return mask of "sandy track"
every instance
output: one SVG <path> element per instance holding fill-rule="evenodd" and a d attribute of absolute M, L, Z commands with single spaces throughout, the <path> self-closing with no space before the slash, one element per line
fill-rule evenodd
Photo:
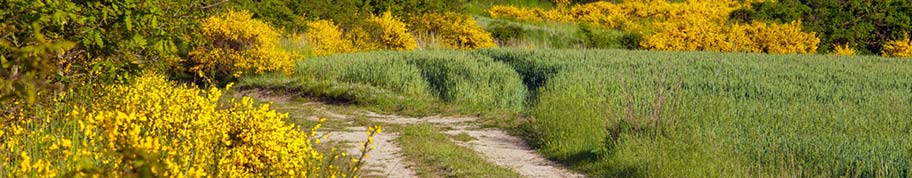
<path fill-rule="evenodd" d="M 465 133 L 477 139 L 466 142 L 461 142 L 460 145 L 470 148 L 481 154 L 489 160 L 496 164 L 514 169 L 523 176 L 533 178 L 551 178 L 558 177 L 562 178 L 579 177 L 585 176 L 565 170 L 555 163 L 546 159 L 541 156 L 530 147 L 521 139 L 510 135 L 500 130 L 487 129 L 485 130 L 452 130 L 445 133 L 453 135 Z"/>
<path fill-rule="evenodd" d="M 352 118 L 356 115 L 367 118 L 371 121 L 402 125 L 427 123 L 444 130 L 446 134 L 455 135 L 464 133 L 477 139 L 465 142 L 454 141 L 462 146 L 472 149 L 493 163 L 513 169 L 525 177 L 541 178 L 548 177 L 566 178 L 573 177 L 584 177 L 583 175 L 569 171 L 557 164 L 544 158 L 527 145 L 522 139 L 512 136 L 501 130 L 493 129 L 481 129 L 474 123 L 479 118 L 471 117 L 455 117 L 433 116 L 421 118 L 404 117 L 393 115 L 385 115 L 367 111 L 357 111 L 351 115 L 335 113 L 322 107 L 322 103 L 308 102 L 295 107 L 312 108 L 324 116 L 331 122 L 345 122 L 350 123 Z M 411 164 L 402 157 L 400 147 L 392 141 L 399 137 L 397 133 L 384 132 L 374 136 L 375 149 L 368 153 L 368 157 L 363 168 L 363 177 L 380 177 L 413 178 L 417 175 Z M 322 134 L 329 134 L 326 141 L 342 143 L 346 145 L 346 153 L 353 155 L 360 155 L 360 144 L 367 140 L 366 127 L 350 127 L 345 129 L 318 133 Z M 287 104 L 288 98 L 274 97 L 260 95 L 257 97 L 280 104 Z M 319 120 L 317 116 L 306 116 L 305 119 L 312 120 Z M 246 93 L 256 95 L 261 93 Z"/>
<path fill-rule="evenodd" d="M 417 177 L 415 172 L 404 160 L 400 153 L 400 148 L 393 141 L 399 134 L 393 133 L 379 133 L 374 136 L 374 143 L 375 149 L 367 153 L 368 155 L 366 162 L 362 170 L 364 170 L 364 177 L 385 177 L 408 178 Z M 364 128 L 357 127 L 342 131 L 328 132 L 327 140 L 345 143 L 349 147 L 346 152 L 352 155 L 360 155 L 361 144 L 367 140 L 367 134 Z"/>

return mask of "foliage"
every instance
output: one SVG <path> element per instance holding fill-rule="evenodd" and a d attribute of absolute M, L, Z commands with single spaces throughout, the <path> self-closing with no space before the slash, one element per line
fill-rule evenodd
<path fill-rule="evenodd" d="M 882 56 L 887 57 L 912 58 L 912 40 L 907 36 L 900 40 L 894 40 L 886 42 L 883 47 Z"/>
<path fill-rule="evenodd" d="M 75 2 L 67 0 L 35 1 L 11 0 L 0 4 L 0 19 L 4 19 L 0 24 L 0 57 L 6 59 L 2 62 L 4 72 L 0 72 L 2 97 L 7 98 L 11 96 L 31 101 L 37 90 L 62 87 L 48 87 L 81 83 L 85 81 L 122 82 L 131 75 L 135 75 L 141 68 L 153 68 L 161 66 L 161 62 L 173 55 L 180 53 L 179 47 L 198 43 L 194 34 L 198 19 L 210 11 L 200 6 L 212 1 L 200 1 L 192 4 L 184 0 L 170 1 L 162 1 L 156 0 L 142 1 Z M 10 88 L 18 88 L 12 93 L 8 93 Z"/>
<path fill-rule="evenodd" d="M 334 21 L 340 26 L 347 29 L 352 29 L 359 26 L 364 19 L 369 18 L 371 14 L 382 14 L 386 12 L 391 12 L 393 16 L 403 17 L 405 19 L 409 19 L 427 13 L 460 12 L 466 0 L 350 0 L 346 1 L 328 0 L 312 0 L 310 1 L 295 1 L 286 3 L 298 15 L 305 15 L 305 19 L 312 21 L 321 19 Z"/>
<path fill-rule="evenodd" d="M 405 24 L 389 12 L 385 12 L 380 16 L 372 16 L 366 20 L 366 24 L 364 28 L 372 29 L 370 36 L 376 38 L 375 41 L 383 46 L 383 49 L 394 50 L 412 50 L 416 48 L 417 44 L 414 37 L 409 32 Z"/>
<path fill-rule="evenodd" d="M 272 28 L 269 24 L 252 18 L 252 14 L 246 11 L 228 11 L 205 19 L 202 23 L 202 33 L 212 44 L 191 51 L 190 55 L 193 65 L 188 71 L 200 74 L 200 77 L 220 78 L 226 76 L 239 76 L 246 72 L 261 73 L 275 71 L 291 74 L 294 57 L 289 53 L 280 48 L 279 44 L 280 32 Z"/>
<path fill-rule="evenodd" d="M 318 125 L 306 132 L 284 122 L 288 114 L 274 112 L 268 105 L 254 105 L 251 98 L 244 98 L 240 100 L 220 101 L 222 91 L 215 88 L 206 91 L 188 86 L 180 86 L 154 74 L 147 74 L 137 78 L 133 84 L 104 85 L 93 91 L 73 91 L 55 96 L 55 101 L 62 101 L 56 106 L 37 110 L 33 112 L 6 113 L 2 116 L 4 123 L 0 130 L 2 141 L 1 154 L 18 156 L 0 158 L 5 166 L 1 168 L 0 175 L 16 177 L 25 176 L 53 177 L 57 176 L 146 177 L 150 176 L 181 177 L 225 176 L 229 177 L 280 176 L 304 177 L 322 175 L 343 177 L 357 169 L 358 164 L 341 162 L 327 162 L 336 157 L 314 149 L 321 140 L 315 136 Z"/>
<path fill-rule="evenodd" d="M 859 52 L 866 54 L 877 54 L 888 40 L 901 38 L 903 34 L 912 32 L 912 14 L 908 13 L 912 10 L 912 1 L 900 0 L 847 1 L 839 0 L 821 0 L 811 1 L 789 0 L 778 0 L 774 2 L 756 3 L 752 7 L 755 11 L 754 18 L 767 21 L 782 22 L 801 20 L 805 30 L 815 32 L 820 35 L 822 43 L 821 48 L 825 51 L 831 51 L 830 46 L 837 43 L 848 44 L 857 44 Z"/>
<path fill-rule="evenodd" d="M 490 33 L 479 27 L 476 21 L 471 16 L 450 12 L 445 13 L 433 13 L 425 14 L 416 19 L 411 19 L 417 30 L 424 33 L 433 34 L 441 39 L 444 47 L 452 49 L 472 49 L 497 47 Z"/>
<path fill-rule="evenodd" d="M 305 17 L 306 13 L 298 11 L 294 8 L 299 6 L 302 2 L 295 1 L 275 0 L 232 0 L 226 2 L 229 2 L 231 8 L 237 11 L 247 11 L 253 14 L 253 18 L 267 22 L 287 32 L 302 32 L 306 30 L 306 19 Z"/>
<path fill-rule="evenodd" d="M 486 30 L 490 32 L 493 38 L 499 40 L 524 40 L 526 37 L 526 30 L 521 27 L 515 24 L 511 24 L 502 22 L 497 22 L 490 25 Z"/>
<path fill-rule="evenodd" d="M 606 49 L 610 48 L 619 49 L 636 49 L 639 45 L 639 39 L 636 39 L 636 36 L 630 36 L 634 33 L 625 33 L 614 30 L 606 30 L 588 25 L 581 25 L 577 32 L 579 39 L 578 44 L 580 48 L 599 48 Z"/>
<path fill-rule="evenodd" d="M 403 17 L 407 19 L 414 17 L 420 16 L 424 14 L 433 13 L 461 12 L 463 8 L 463 4 L 468 0 L 378 0 L 376 1 L 365 1 L 371 7 L 371 12 L 374 14 L 379 14 L 388 11 L 392 12 L 394 15 Z"/>

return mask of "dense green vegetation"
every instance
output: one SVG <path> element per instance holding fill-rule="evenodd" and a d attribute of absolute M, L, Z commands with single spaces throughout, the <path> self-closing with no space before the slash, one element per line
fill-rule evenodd
<path fill-rule="evenodd" d="M 522 133 L 549 157 L 594 176 L 627 177 L 784 176 L 832 176 L 893 177 L 910 176 L 912 167 L 912 121 L 912 71 L 912 61 L 875 57 L 847 57 L 824 55 L 774 55 L 691 52 L 658 52 L 607 50 L 482 50 L 467 52 L 373 52 L 312 59 L 298 63 L 298 74 L 290 77 L 278 75 L 242 77 L 241 85 L 258 86 L 269 81 L 302 82 L 333 82 L 348 85 L 365 85 L 391 96 L 388 100 L 404 102 L 409 97 L 477 109 L 479 105 L 515 111 L 530 116 L 531 121 L 520 126 Z"/>
<path fill-rule="evenodd" d="M 270 75 L 246 77 L 241 79 L 238 86 L 273 86 L 295 91 L 301 91 L 330 99 L 352 103 L 376 105 L 380 108 L 399 110 L 412 110 L 431 107 L 436 102 L 458 103 L 463 112 L 499 110 L 521 111 L 527 91 L 523 88 L 520 77 L 508 66 L 485 56 L 455 51 L 426 51 L 405 53 L 385 52 L 361 53 L 303 60 L 298 63 L 296 72 L 290 79 L 279 75 Z"/>

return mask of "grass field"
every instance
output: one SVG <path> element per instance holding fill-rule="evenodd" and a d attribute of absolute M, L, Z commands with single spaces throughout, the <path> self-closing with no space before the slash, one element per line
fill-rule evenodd
<path fill-rule="evenodd" d="M 460 113 L 512 112 L 530 117 L 530 122 L 520 125 L 518 131 L 550 158 L 590 175 L 600 177 L 775 177 L 789 176 L 810 177 L 912 177 L 912 131 L 912 60 L 872 57 L 848 57 L 824 55 L 774 55 L 696 52 L 658 52 L 611 50 L 521 50 L 497 49 L 472 51 L 373 52 L 308 59 L 297 64 L 297 74 L 292 76 L 274 75 L 249 76 L 241 79 L 240 86 L 269 86 L 298 91 L 304 94 L 378 106 L 374 109 L 392 112 L 432 113 L 434 109 L 454 107 Z"/>

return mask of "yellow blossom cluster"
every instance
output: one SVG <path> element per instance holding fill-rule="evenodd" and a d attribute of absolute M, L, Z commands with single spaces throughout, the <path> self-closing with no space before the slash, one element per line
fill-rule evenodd
<path fill-rule="evenodd" d="M 190 70 L 199 74 L 208 73 L 227 74 L 238 76 L 248 71 L 259 73 L 270 71 L 277 71 L 291 74 L 295 56 L 280 48 L 278 44 L 281 33 L 266 23 L 252 18 L 252 14 L 245 11 L 227 11 L 227 12 L 212 16 L 202 21 L 202 34 L 210 41 L 211 45 L 195 49 L 189 53 L 195 65 Z"/>
<path fill-rule="evenodd" d="M 429 13 L 415 18 L 411 20 L 416 27 L 416 30 L 422 33 L 431 34 L 440 40 L 443 46 L 450 49 L 474 49 L 496 47 L 493 38 L 490 33 L 481 28 L 471 16 L 450 12 L 445 13 Z"/>
<path fill-rule="evenodd" d="M 313 148 L 321 141 L 316 134 L 319 124 L 307 133 L 283 121 L 289 116 L 270 109 L 269 104 L 255 105 L 251 97 L 238 100 L 220 101 L 222 91 L 216 88 L 202 90 L 195 87 L 177 85 L 156 74 L 146 74 L 129 84 L 99 86 L 93 100 L 86 105 L 72 104 L 61 104 L 61 109 L 27 113 L 44 117 L 4 114 L 1 118 L 3 124 L 0 129 L 0 161 L 0 177 L 233 177 L 346 177 L 361 164 L 328 161 L 340 157 L 327 155 Z M 371 130 L 379 132 L 379 128 Z"/>
<path fill-rule="evenodd" d="M 848 44 L 838 45 L 835 44 L 833 45 L 834 49 L 833 53 L 837 55 L 842 55 L 849 56 L 854 55 L 856 54 L 856 50 L 849 45 Z"/>
<path fill-rule="evenodd" d="M 773 24 L 757 22 L 746 24 L 728 24 L 728 15 L 735 10 L 763 0 L 740 1 L 736 0 L 689 0 L 681 2 L 671 2 L 664 0 L 632 0 L 619 3 L 605 2 L 605 1 L 574 5 L 568 8 L 543 9 L 539 8 L 522 8 L 511 6 L 493 6 L 488 11 L 489 15 L 496 18 L 512 18 L 517 20 L 586 23 L 593 24 L 606 28 L 621 29 L 626 31 L 639 33 L 644 35 L 644 39 L 639 45 L 644 48 L 654 50 L 663 50 L 686 51 L 694 50 L 740 52 L 771 53 L 779 54 L 788 53 L 811 53 L 815 52 L 820 41 L 814 33 L 801 32 L 800 22 L 795 22 L 784 24 Z"/>
<path fill-rule="evenodd" d="M 491 17 L 498 18 L 511 18 L 519 20 L 530 21 L 573 22 L 581 22 L 602 25 L 609 28 L 613 28 L 625 21 L 637 21 L 641 19 L 676 20 L 680 20 L 688 16 L 700 16 L 706 19 L 716 20 L 727 19 L 728 14 L 734 10 L 750 3 L 732 0 L 724 0 L 720 1 L 712 0 L 692 0 L 678 3 L 674 3 L 663 0 L 634 0 L 621 3 L 615 3 L 602 1 L 577 5 L 567 8 L 562 7 L 550 9 L 534 8 L 524 8 L 512 6 L 495 5 L 488 9 L 488 13 Z"/>
<path fill-rule="evenodd" d="M 393 50 L 413 50 L 417 47 L 417 43 L 414 37 L 409 32 L 406 24 L 388 12 L 378 16 L 372 16 L 365 21 L 363 27 L 356 27 L 346 32 L 332 21 L 328 20 L 316 20 L 307 23 L 308 30 L 304 33 L 302 42 L 306 45 L 313 49 L 313 53 L 317 56 L 324 56 L 333 54 L 384 49 Z"/>
<path fill-rule="evenodd" d="M 371 35 L 373 37 L 377 39 L 375 41 L 386 49 L 393 50 L 414 50 L 417 46 L 415 38 L 411 35 L 406 27 L 406 24 L 391 14 L 392 13 L 388 11 L 379 16 L 373 15 L 365 21 L 367 29 L 373 29 Z"/>
<path fill-rule="evenodd" d="M 329 20 L 316 20 L 314 21 L 307 22 L 307 31 L 303 34 L 304 42 L 314 50 L 313 53 L 318 56 L 322 56 L 340 53 L 346 53 L 358 51 L 357 47 L 353 45 L 352 40 L 348 38 L 342 29 L 333 22 Z M 370 35 L 361 35 L 359 39 L 362 44 L 358 46 L 372 45 L 369 40 Z"/>
<path fill-rule="evenodd" d="M 721 26 L 695 16 L 687 20 L 673 21 L 667 21 L 656 25 L 657 32 L 645 38 L 640 44 L 643 48 L 654 50 L 685 51 L 692 51 L 696 50 L 707 51 L 744 52 L 779 54 L 802 53 L 815 53 L 820 41 L 813 32 L 808 33 L 802 32 L 798 21 L 786 24 L 771 24 L 760 22 L 756 22 L 749 24 L 736 24 L 728 26 Z"/>
<path fill-rule="evenodd" d="M 887 57 L 910 58 L 912 58 L 912 41 L 907 35 L 902 39 L 889 41 L 883 45 L 882 50 L 882 56 Z"/>

